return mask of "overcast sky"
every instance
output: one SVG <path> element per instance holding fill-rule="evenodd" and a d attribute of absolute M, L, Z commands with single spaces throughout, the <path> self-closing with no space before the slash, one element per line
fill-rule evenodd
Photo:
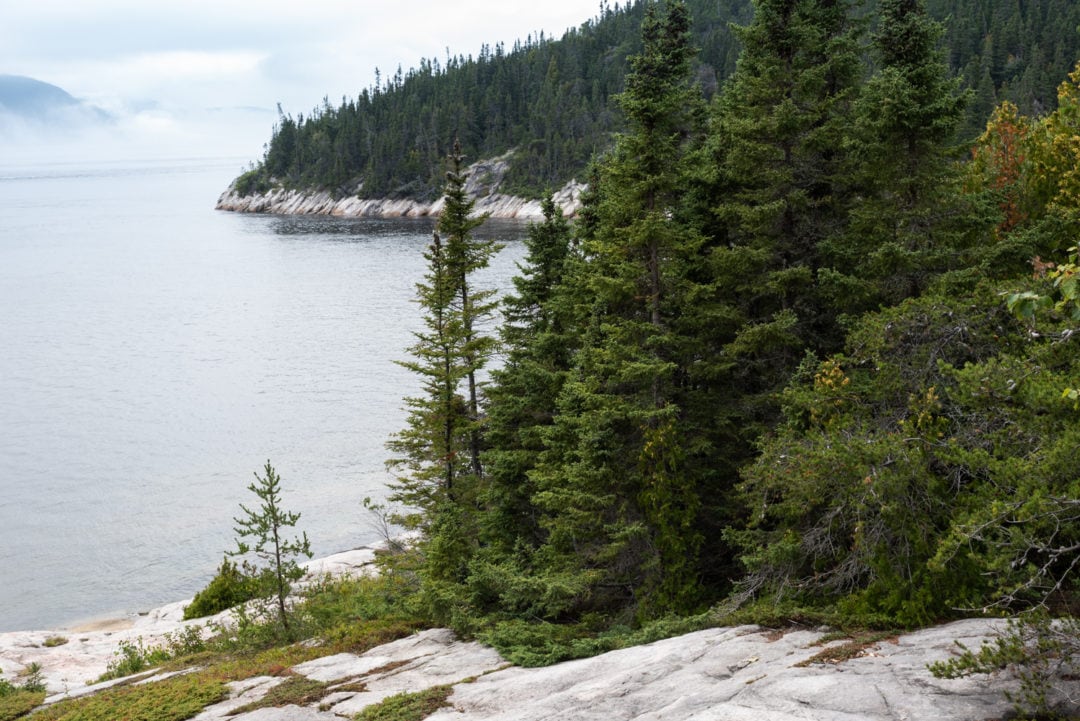
<path fill-rule="evenodd" d="M 213 153 L 234 147 L 238 155 L 260 152 L 269 134 L 277 102 L 290 114 L 306 113 L 326 96 L 336 105 L 343 95 L 353 96 L 373 82 L 376 66 L 388 77 L 401 65 L 405 70 L 416 65 L 421 57 L 445 59 L 448 47 L 451 54 L 477 54 L 481 44 L 512 43 L 540 30 L 556 37 L 598 13 L 599 0 L 413 0 L 398 3 L 370 0 L 29 0 L 0 0 L 0 74 L 24 75 L 52 83 L 117 115 L 117 130 L 147 142 L 179 140 Z"/>

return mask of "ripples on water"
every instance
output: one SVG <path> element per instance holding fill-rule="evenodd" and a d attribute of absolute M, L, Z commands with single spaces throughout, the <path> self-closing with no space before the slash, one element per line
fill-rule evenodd
<path fill-rule="evenodd" d="M 382 497 L 386 480 L 384 442 L 405 421 L 400 399 L 417 388 L 416 379 L 397 365 L 420 322 L 413 298 L 433 222 L 236 215 L 211 210 L 217 194 L 241 168 L 238 161 L 207 160 L 83 166 L 77 164 L 0 169 L 0 631 L 46 627 L 141 609 L 189 596 L 209 579 L 232 540 L 232 519 L 254 473 L 269 458 L 283 478 L 285 506 L 297 511 L 318 555 L 349 548 L 377 538 L 359 503 L 365 496 Z M 480 282 L 504 290 L 522 254 L 520 223 L 489 221 L 483 232 L 509 242 Z"/>

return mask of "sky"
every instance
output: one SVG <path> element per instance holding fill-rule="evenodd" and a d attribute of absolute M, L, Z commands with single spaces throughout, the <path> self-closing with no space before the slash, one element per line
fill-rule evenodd
<path fill-rule="evenodd" d="M 531 33 L 558 36 L 598 13 L 599 0 L 453 0 L 411 0 L 399 3 L 371 0 L 37 0 L 0 0 L 0 74 L 22 75 L 53 84 L 111 113 L 116 120 L 109 128 L 69 132 L 61 139 L 24 127 L 0 126 L 0 149 L 8 154 L 40 152 L 128 152 L 135 155 L 156 150 L 160 157 L 236 155 L 258 159 L 273 127 L 278 102 L 288 114 L 307 113 L 326 97 L 335 105 L 372 84 L 378 67 L 384 78 L 417 65 L 421 58 L 445 59 L 448 54 L 477 55 L 482 44 L 504 42 L 508 48 Z"/>

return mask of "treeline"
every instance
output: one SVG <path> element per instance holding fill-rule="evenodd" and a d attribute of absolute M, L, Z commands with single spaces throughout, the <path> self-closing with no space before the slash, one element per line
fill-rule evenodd
<path fill-rule="evenodd" d="M 602 6 L 600 15 L 556 40 L 539 35 L 508 48 L 501 44 L 482 47 L 478 56 L 460 56 L 420 61 L 419 67 L 384 78 L 335 108 L 327 102 L 304 118 L 281 114 L 261 165 L 243 178 L 244 189 L 266 188 L 273 178 L 293 187 L 325 187 L 344 193 L 360 192 L 367 197 L 408 197 L 432 199 L 441 191 L 444 158 L 456 138 L 471 159 L 494 157 L 516 149 L 507 189 L 536 197 L 545 187 L 560 186 L 583 169 L 591 156 L 605 147 L 619 122 L 611 99 L 621 90 L 628 56 L 640 47 L 639 31 L 644 5 L 638 3 L 623 8 Z M 704 83 L 712 86 L 732 69 L 737 52 L 726 23 L 747 18 L 749 0 L 735 0 L 728 5 L 696 0 L 702 20 L 695 36 L 703 49 L 700 72 Z"/>
<path fill-rule="evenodd" d="M 944 29 L 927 15 L 922 0 L 881 0 L 868 53 L 849 0 L 758 0 L 753 20 L 735 30 L 743 48 L 736 69 L 710 103 L 700 91 L 688 4 L 671 0 L 643 5 L 642 46 L 631 58 L 619 106 L 626 123 L 610 151 L 595 159 L 582 216 L 571 226 L 548 199 L 544 221 L 529 229 L 527 259 L 504 308 L 498 338 L 482 333 L 495 309 L 473 276 L 497 249 L 473 237 L 460 148 L 454 149 L 446 197 L 419 297 L 425 323 L 406 364 L 425 381 L 419 396 L 409 399 L 410 423 L 391 443 L 399 521 L 419 534 L 411 551 L 391 561 L 398 573 L 417 580 L 420 602 L 435 621 L 479 633 L 528 664 L 589 652 L 579 637 L 715 607 L 759 608 L 769 618 L 826 611 L 878 626 L 915 625 L 991 608 L 1068 607 L 1077 601 L 1076 548 L 1080 541 L 1080 481 L 1075 471 L 1079 361 L 1074 336 L 1080 313 L 1075 241 L 1080 225 L 1080 68 L 1061 87 L 1056 111 L 1036 120 L 1003 103 L 979 139 L 972 162 L 957 163 L 956 142 L 972 94 L 950 72 L 937 43 Z M 485 385 L 480 374 L 498 348 L 504 361 Z"/>
<path fill-rule="evenodd" d="M 1056 87 L 1071 70 L 1080 50 L 1080 5 L 1066 0 L 929 0 L 929 10 L 934 17 L 945 20 L 946 33 L 944 37 L 950 67 L 963 77 L 965 86 L 976 91 L 963 128 L 963 138 L 974 138 L 981 132 L 987 118 L 998 103 L 1009 100 L 1027 114 L 1040 116 L 1056 108 Z"/>
<path fill-rule="evenodd" d="M 263 192 L 275 183 L 298 188 L 324 188 L 345 196 L 435 198 L 442 187 L 442 160 L 456 138 L 469 159 L 491 158 L 514 151 L 503 191 L 533 197 L 581 176 L 590 157 L 611 146 L 612 134 L 625 126 L 614 98 L 622 91 L 628 56 L 639 52 L 643 2 L 624 5 L 602 6 L 600 14 L 557 40 L 540 36 L 506 46 L 483 47 L 478 56 L 423 60 L 417 68 L 376 79 L 375 85 L 333 107 L 328 100 L 308 114 L 294 117 L 282 111 L 261 163 L 237 180 L 241 193 Z M 961 138 L 974 139 L 997 102 L 1008 99 L 1030 114 L 1054 109 L 1054 89 L 1068 71 L 1080 45 L 1080 7 L 1068 0 L 932 0 L 931 15 L 948 19 L 945 39 L 949 69 L 977 92 L 961 126 Z M 740 46 L 729 25 L 747 23 L 752 9 L 749 0 L 690 0 L 691 32 L 697 52 L 691 72 L 708 98 L 733 71 Z M 873 16 L 874 0 L 857 12 Z"/>

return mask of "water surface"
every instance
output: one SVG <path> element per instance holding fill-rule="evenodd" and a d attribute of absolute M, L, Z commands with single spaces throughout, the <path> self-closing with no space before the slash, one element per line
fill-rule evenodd
<path fill-rule="evenodd" d="M 382 498 L 386 481 L 384 442 L 404 421 L 401 399 L 419 386 L 398 364 L 419 324 L 413 289 L 425 270 L 422 256 L 433 224 L 427 220 L 368 220 L 240 215 L 211 210 L 218 193 L 242 168 L 240 161 L 215 159 L 0 167 L 0 631 L 59 626 L 101 616 L 130 613 L 191 595 L 209 579 L 232 540 L 237 504 L 254 499 L 245 488 L 268 458 L 283 478 L 285 506 L 297 511 L 318 555 L 372 542 L 378 535 L 359 504 L 364 497 Z M 505 289 L 522 253 L 523 224 L 489 222 L 483 232 L 510 241 L 480 282 Z"/>

